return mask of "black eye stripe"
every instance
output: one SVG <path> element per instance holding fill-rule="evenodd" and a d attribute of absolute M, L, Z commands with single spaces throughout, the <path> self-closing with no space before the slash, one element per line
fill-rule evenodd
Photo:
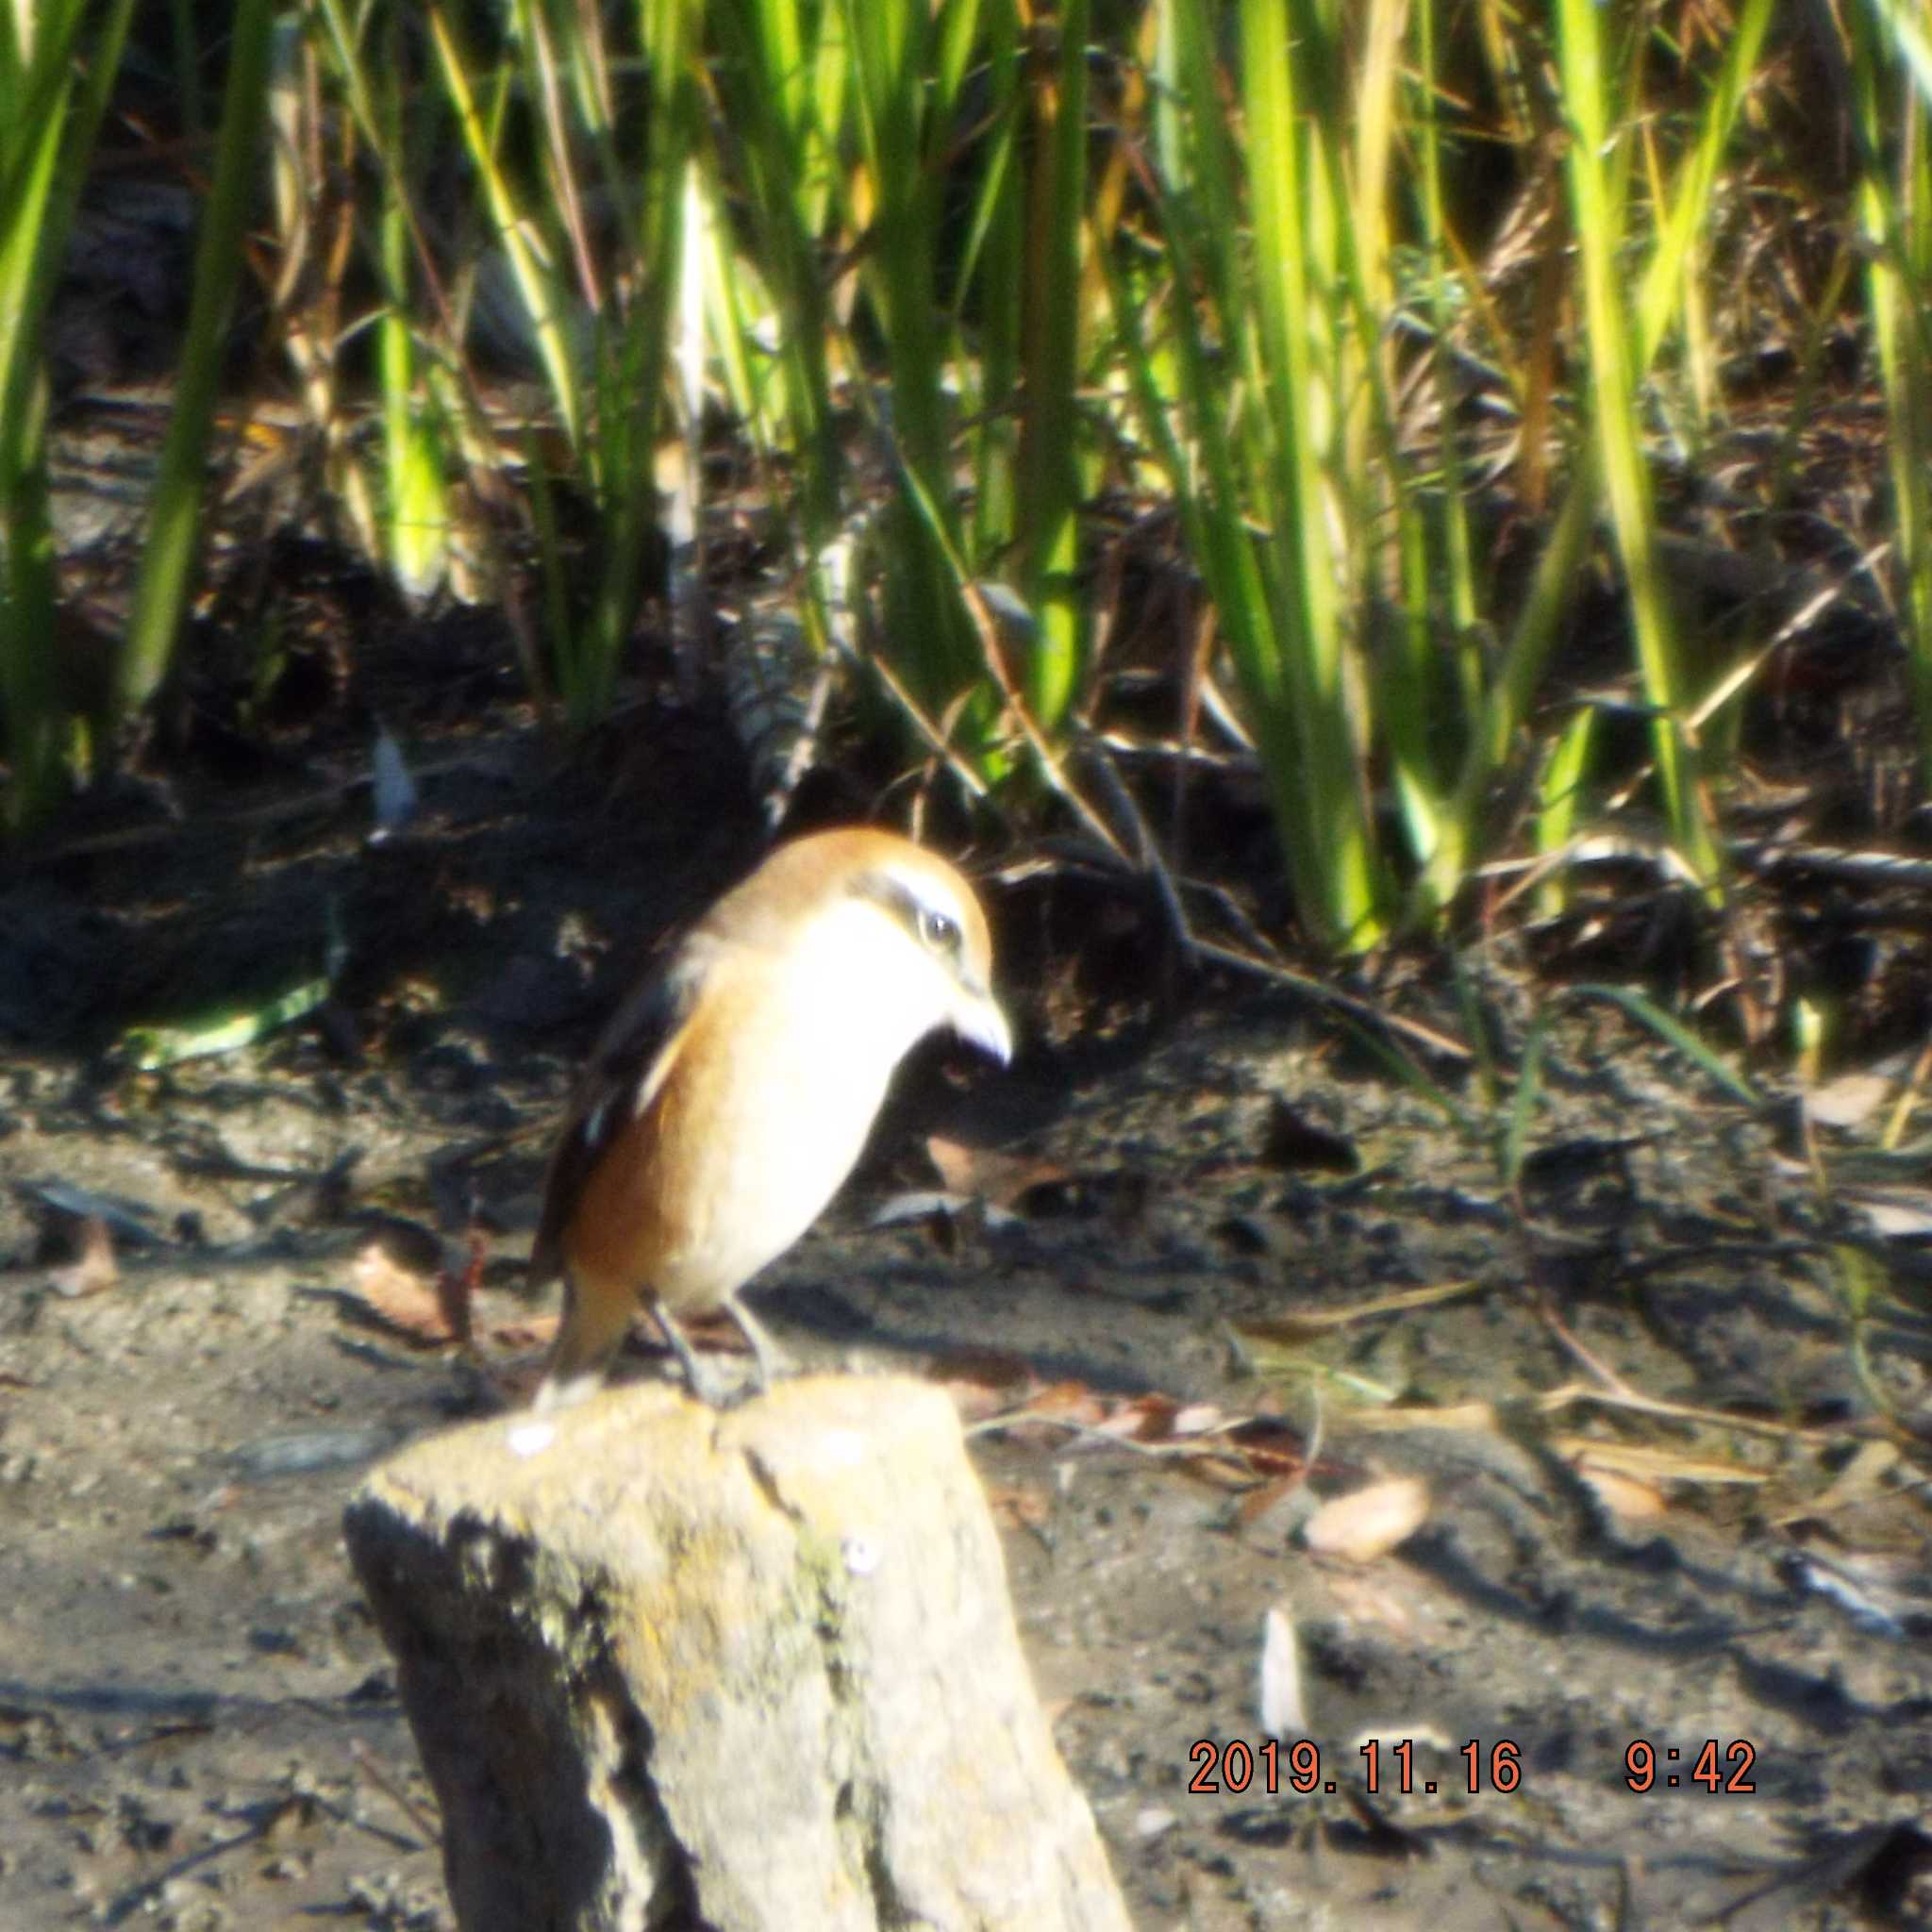
<path fill-rule="evenodd" d="M 859 885 L 862 892 L 885 908 L 925 949 L 951 958 L 958 956 L 964 942 L 960 919 L 951 911 L 922 899 L 899 878 L 887 873 L 868 875 Z"/>

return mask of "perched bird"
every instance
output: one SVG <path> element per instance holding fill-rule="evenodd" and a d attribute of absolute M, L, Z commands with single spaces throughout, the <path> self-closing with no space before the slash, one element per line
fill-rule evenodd
<path fill-rule="evenodd" d="M 617 1011 L 591 1060 L 550 1165 L 531 1268 L 533 1285 L 561 1274 L 567 1282 L 563 1323 L 535 1406 L 553 1409 L 597 1388 L 640 1301 L 653 1312 L 694 1395 L 714 1399 L 678 1317 L 723 1307 L 752 1345 L 760 1387 L 774 1372 L 773 1346 L 738 1298 L 743 1285 L 805 1234 L 857 1162 L 897 1063 L 926 1033 L 948 1027 L 1003 1062 L 1011 1056 L 1011 1033 L 991 988 L 991 944 L 984 914 L 965 878 L 948 863 L 904 838 L 873 827 L 843 827 L 782 843 L 741 883 L 720 899 Z"/>

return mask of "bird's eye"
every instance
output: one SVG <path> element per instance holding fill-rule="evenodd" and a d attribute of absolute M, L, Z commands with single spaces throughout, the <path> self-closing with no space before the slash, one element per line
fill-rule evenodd
<path fill-rule="evenodd" d="M 921 941 L 930 951 L 943 955 L 957 954 L 961 937 L 958 922 L 948 913 L 929 908 L 922 908 L 918 916 L 918 932 Z"/>

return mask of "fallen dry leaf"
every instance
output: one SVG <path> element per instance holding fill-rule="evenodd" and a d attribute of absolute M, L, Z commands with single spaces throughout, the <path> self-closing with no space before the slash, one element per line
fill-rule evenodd
<path fill-rule="evenodd" d="M 1625 1522 L 1645 1521 L 1668 1512 L 1668 1501 L 1657 1487 L 1626 1474 L 1594 1465 L 1587 1460 L 1577 1463 L 1574 1472 L 1613 1517 Z"/>
<path fill-rule="evenodd" d="M 1298 1481 L 1307 1475 L 1307 1441 L 1301 1431 L 1276 1417 L 1257 1415 L 1216 1436 L 1217 1447 L 1238 1454 L 1257 1476 L 1272 1480 L 1287 1476 Z"/>
<path fill-rule="evenodd" d="M 1043 1158 L 976 1148 L 934 1135 L 926 1143 L 928 1155 L 943 1179 L 945 1195 L 969 1197 L 983 1203 L 992 1225 L 1018 1218 L 1076 1217 L 1102 1220 L 1122 1234 L 1132 1232 L 1145 1217 L 1154 1191 L 1151 1174 L 1122 1166 L 1079 1174 Z"/>
<path fill-rule="evenodd" d="M 1932 1194 L 1900 1191 L 1885 1196 L 1874 1191 L 1847 1189 L 1841 1197 L 1864 1215 L 1876 1234 L 1890 1240 L 1917 1240 L 1932 1233 Z"/>
<path fill-rule="evenodd" d="M 1391 1315 L 1407 1313 L 1486 1290 L 1487 1284 L 1475 1279 L 1461 1279 L 1396 1291 L 1340 1307 L 1291 1309 L 1228 1324 L 1237 1338 L 1256 1349 L 1258 1359 L 1266 1359 L 1265 1351 L 1274 1344 L 1298 1349 L 1303 1343 L 1362 1321 Z"/>
<path fill-rule="evenodd" d="M 1804 1092 L 1802 1102 L 1806 1115 L 1812 1123 L 1841 1128 L 1857 1127 L 1882 1105 L 1893 1090 L 1894 1082 L 1887 1074 L 1865 1072 L 1848 1073 Z"/>
<path fill-rule="evenodd" d="M 1146 1442 L 1170 1441 L 1175 1433 L 1174 1424 L 1183 1408 L 1175 1399 L 1153 1391 L 1116 1402 L 1094 1425 L 1102 1433 Z"/>
<path fill-rule="evenodd" d="M 1025 1400 L 1023 1412 L 1025 1416 L 1044 1421 L 1068 1421 L 1096 1429 L 1110 1412 L 1111 1405 L 1089 1385 L 1076 1379 L 1067 1378 L 1042 1387 Z"/>
<path fill-rule="evenodd" d="M 995 1352 L 969 1376 L 936 1369 L 936 1377 L 946 1383 L 964 1420 L 1050 1449 L 1113 1440 L 1166 1460 L 1190 1476 L 1236 1491 L 1267 1490 L 1242 1520 L 1252 1520 L 1291 1483 L 1300 1481 L 1307 1473 L 1306 1445 L 1300 1434 L 1274 1416 L 1234 1416 L 1209 1403 L 1186 1403 L 1157 1390 L 1127 1396 L 1109 1395 L 1074 1378 L 1044 1385 L 1024 1381 L 1025 1365 Z M 971 1370 L 976 1359 L 969 1356 L 958 1358 Z"/>
<path fill-rule="evenodd" d="M 936 1134 L 926 1139 L 926 1153 L 946 1189 L 956 1194 L 977 1197 L 1003 1208 L 1017 1208 L 1034 1188 L 1063 1185 L 1068 1177 L 1064 1169 L 1045 1159 L 966 1144 Z"/>
<path fill-rule="evenodd" d="M 1302 1539 L 1307 1549 L 1358 1562 L 1369 1562 L 1391 1551 L 1422 1525 L 1429 1512 L 1427 1485 L 1418 1477 L 1398 1477 L 1377 1482 L 1325 1503 L 1303 1524 Z"/>
<path fill-rule="evenodd" d="M 1707 1484 L 1760 1484 L 1771 1480 L 1767 1470 L 1729 1459 L 1689 1455 L 1670 1448 L 1561 1433 L 1551 1438 L 1549 1446 L 1579 1474 L 1606 1472 L 1646 1482 L 1682 1481 Z"/>
<path fill-rule="evenodd" d="M 441 1285 L 397 1264 L 378 1241 L 369 1242 L 357 1257 L 351 1272 L 351 1293 L 377 1322 L 422 1346 L 440 1346 L 455 1341 L 458 1336 Z"/>
<path fill-rule="evenodd" d="M 1012 1407 L 1039 1385 L 1029 1363 L 1018 1354 L 988 1349 L 954 1352 L 931 1364 L 927 1374 L 948 1391 L 963 1423 L 975 1423 Z"/>

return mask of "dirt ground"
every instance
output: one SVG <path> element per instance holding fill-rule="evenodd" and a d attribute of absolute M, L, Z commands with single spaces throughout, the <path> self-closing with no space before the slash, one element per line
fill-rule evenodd
<path fill-rule="evenodd" d="M 1901 1927 L 1932 1925 L 1932 1315 L 1911 1221 L 1917 1180 L 1893 1181 L 1890 1224 L 1821 1193 L 1790 1109 L 1749 1110 L 1609 1005 L 1573 1004 L 1552 1034 L 1516 1211 L 1498 1152 L 1510 1103 L 1447 1068 L 1463 1129 L 1318 1007 L 1211 987 L 1169 1024 L 1101 1043 L 1071 1037 L 1045 971 L 1069 918 L 1040 884 L 993 894 L 1026 1048 L 1007 1076 L 927 1058 L 828 1222 L 772 1272 L 758 1302 L 788 1351 L 812 1363 L 929 1368 L 957 1385 L 1005 1534 L 1018 1622 L 1062 1744 L 1143 1932 L 1331 1927 Z M 579 1055 L 638 946 L 748 861 L 756 830 L 707 743 L 634 717 L 588 765 L 559 777 L 529 740 L 441 741 L 425 751 L 419 819 L 374 846 L 354 769 L 261 788 L 249 803 L 24 860 L 0 881 L 0 1926 L 444 1927 L 432 1804 L 338 1534 L 342 1504 L 374 1457 L 486 1401 L 485 1376 L 371 1308 L 371 1243 L 408 1279 L 465 1266 L 471 1229 L 484 1236 L 475 1319 L 498 1375 L 541 1348 L 516 1285 L 545 1145 Z M 249 1047 L 142 1073 L 107 1051 L 119 1025 L 294 982 L 329 957 L 332 1004 Z M 1393 1551 L 1354 1557 L 1303 1541 L 1315 1506 L 1405 1473 L 1426 1480 L 1421 1524 Z M 1317 1792 L 1264 1786 L 1259 1683 L 1274 1611 L 1273 1717 L 1319 1754 Z M 950 1182 L 996 1203 L 934 1218 L 908 1194 L 940 1188 L 922 1139 L 933 1130 L 1027 1157 L 1019 1170 L 966 1156 Z M 1529 1000 L 1500 969 L 1481 982 L 1505 1067 L 1521 1058 Z M 114 1267 L 75 1261 L 66 1191 L 112 1238 Z M 1449 991 L 1412 985 L 1413 1016 L 1454 1027 Z M 1629 1788 L 1638 1740 L 1655 1750 L 1655 1789 Z M 1862 1133 L 1813 1124 L 1824 1160 Z"/>

